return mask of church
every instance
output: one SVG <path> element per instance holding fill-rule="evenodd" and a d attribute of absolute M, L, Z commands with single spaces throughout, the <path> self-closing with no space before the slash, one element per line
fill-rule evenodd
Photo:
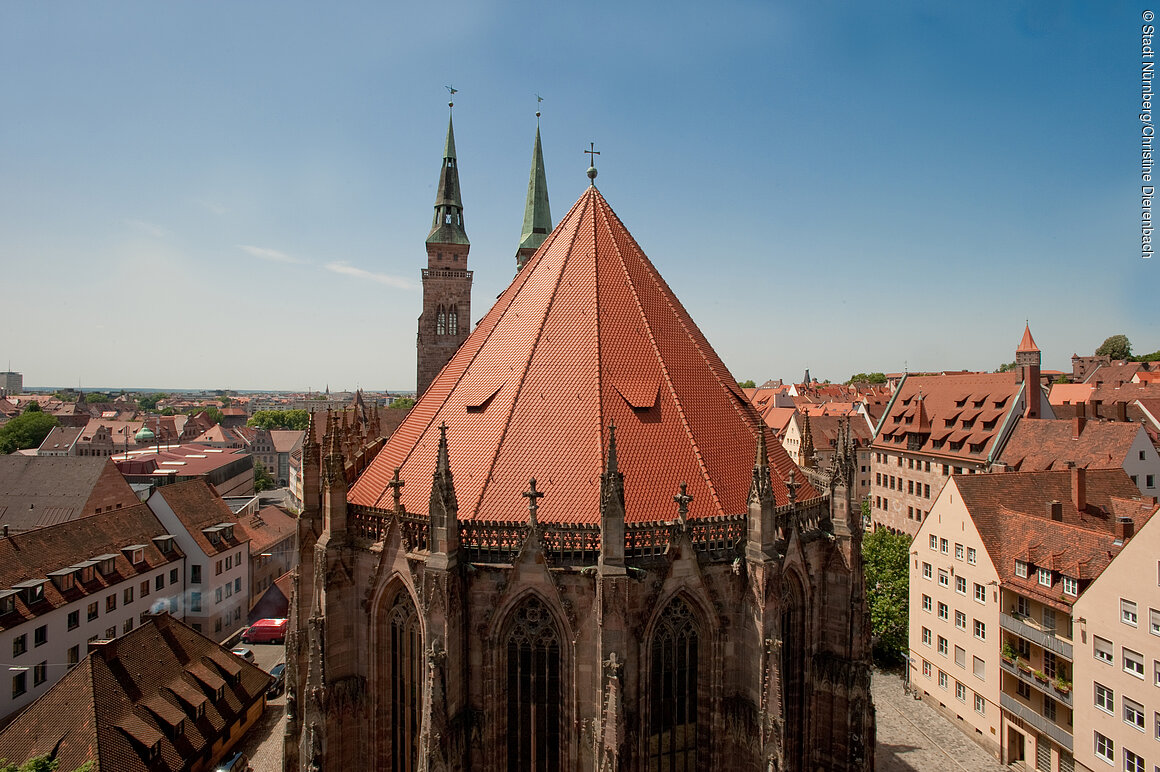
<path fill-rule="evenodd" d="M 872 770 L 876 729 L 870 693 L 869 624 L 861 560 L 862 515 L 855 493 L 856 463 L 848 426 L 827 467 L 799 469 L 777 443 L 709 343 L 596 185 L 596 166 L 588 170 L 590 185 L 553 229 L 538 125 L 515 279 L 471 330 L 469 250 L 452 125 L 449 119 L 423 278 L 423 307 L 418 330 L 418 402 L 388 440 L 378 436 L 378 411 L 364 407 L 313 415 L 303 450 L 303 502 L 287 650 L 286 772 L 360 769 L 444 772 L 460 770 Z"/>

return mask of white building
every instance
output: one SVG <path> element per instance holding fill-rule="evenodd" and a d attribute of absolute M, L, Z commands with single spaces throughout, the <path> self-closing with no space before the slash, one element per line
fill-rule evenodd
<path fill-rule="evenodd" d="M 186 582 L 188 593 L 184 619 L 193 629 L 219 641 L 225 640 L 245 625 L 248 610 L 250 547 L 249 537 L 237 526 L 235 514 L 208 483 L 199 478 L 157 488 L 146 502 L 162 524 L 173 533 L 178 545 L 186 556 Z"/>
<path fill-rule="evenodd" d="M 175 539 L 144 504 L 140 504 L 0 538 L 0 653 L 8 664 L 8 681 L 0 684 L 0 723 L 32 702 L 84 658 L 90 641 L 116 638 L 140 625 L 151 610 L 164 610 L 181 617 L 185 558 Z"/>

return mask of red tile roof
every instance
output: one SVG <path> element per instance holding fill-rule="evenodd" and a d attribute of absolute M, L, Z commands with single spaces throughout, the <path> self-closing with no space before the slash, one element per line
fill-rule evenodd
<path fill-rule="evenodd" d="M 999 460 L 1018 470 L 1026 471 L 1058 469 L 1070 461 L 1084 468 L 1101 469 L 1122 467 L 1128 452 L 1142 429 L 1137 423 L 1086 421 L 1079 438 L 1074 437 L 1075 420 L 1020 420 L 1003 450 Z"/>
<path fill-rule="evenodd" d="M 237 522 L 237 518 L 225 502 L 202 477 L 157 488 L 154 495 L 158 495 L 167 503 L 201 549 L 209 556 L 230 550 L 248 541 L 251 535 L 243 528 L 235 528 L 232 537 L 228 538 L 223 534 L 216 545 L 201 529 L 224 523 Z"/>
<path fill-rule="evenodd" d="M 99 646 L 0 733 L 0 757 L 22 760 L 52 752 L 63 770 L 73 770 L 88 760 L 96 761 L 95 770 L 124 772 L 187 769 L 189 761 L 207 753 L 232 725 L 262 699 L 273 678 L 170 616 L 161 615 L 119 638 Z M 149 761 L 149 749 L 157 744 L 158 759 Z"/>
<path fill-rule="evenodd" d="M 1154 500 L 1140 498 L 1139 491 L 1122 469 L 1085 471 L 1087 508 L 1082 512 L 1078 510 L 1072 496 L 1072 474 L 1071 470 L 987 474 L 955 476 L 954 481 L 1004 584 L 1009 584 L 1049 605 L 1060 607 L 1060 590 L 1039 585 L 1033 571 L 1025 578 L 1015 576 L 1015 560 L 1044 567 L 1076 579 L 1089 580 L 1098 576 L 1124 545 L 1116 540 L 1116 516 L 1131 517 L 1136 533 L 1156 511 Z M 1047 506 L 1053 501 L 1062 502 L 1062 521 L 1052 521 Z"/>
<path fill-rule="evenodd" d="M 1010 414 L 1021 386 L 1014 372 L 1000 373 L 975 373 L 933 376 L 908 376 L 900 386 L 890 411 L 883 419 L 873 447 L 890 450 L 908 450 L 907 433 L 918 432 L 921 421 L 918 411 L 919 396 L 931 428 L 918 451 L 925 454 L 979 461 L 986 459 L 1006 417 Z M 957 450 L 951 445 L 955 443 L 963 443 Z M 940 442 L 945 443 L 942 447 L 935 447 Z"/>
<path fill-rule="evenodd" d="M 1040 351 L 1034 341 L 1029 328 L 1026 324 L 1024 333 L 1016 352 L 1038 352 Z"/>
<path fill-rule="evenodd" d="M 256 555 L 262 553 L 295 533 L 296 527 L 296 519 L 276 506 L 266 506 L 254 515 L 237 519 L 238 528 L 250 539 L 250 555 Z"/>
<path fill-rule="evenodd" d="M 592 187 L 581 197 L 468 338 L 350 491 L 349 502 L 364 506 L 390 507 L 391 489 L 386 486 L 397 466 L 406 482 L 401 498 L 408 511 L 426 511 L 441 422 L 446 422 L 450 459 L 461 519 L 526 519 L 526 502 L 521 496 L 532 476 L 546 496 L 540 501 L 539 518 L 546 522 L 597 522 L 608 425 L 615 421 L 620 470 L 624 476 L 628 521 L 669 519 L 676 510 L 672 498 L 682 481 L 688 482 L 691 518 L 745 513 L 758 431 L 768 431 L 748 400 L 673 293 L 596 188 Z M 766 435 L 777 501 L 788 499 L 783 481 L 795 467 L 780 445 Z M 817 495 L 807 487 L 798 498 Z"/>

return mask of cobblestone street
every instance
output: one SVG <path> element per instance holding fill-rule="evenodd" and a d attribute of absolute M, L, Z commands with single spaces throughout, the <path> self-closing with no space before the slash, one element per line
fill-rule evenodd
<path fill-rule="evenodd" d="M 944 718 L 922 702 L 903 693 L 901 681 L 896 673 L 875 670 L 872 679 L 872 692 L 876 708 L 877 728 L 876 772 L 924 772 L 932 770 L 983 772 L 998 772 L 1009 769 L 1001 764 Z"/>

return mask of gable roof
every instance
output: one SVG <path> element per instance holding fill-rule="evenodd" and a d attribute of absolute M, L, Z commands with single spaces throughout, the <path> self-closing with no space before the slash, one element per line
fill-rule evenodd
<path fill-rule="evenodd" d="M 42 456 L 13 454 L 0 457 L 0 522 L 14 530 L 21 531 L 77 518 L 92 513 L 86 511 L 86 505 L 107 469 L 124 485 L 122 497 L 125 503 L 137 503 L 132 490 L 120 475 L 107 457 Z"/>
<path fill-rule="evenodd" d="M 253 515 L 239 518 L 237 522 L 238 527 L 250 541 L 250 555 L 264 553 L 270 547 L 282 541 L 296 532 L 296 522 L 295 518 L 276 506 L 266 506 Z"/>
<path fill-rule="evenodd" d="M 397 466 L 406 482 L 401 500 L 408 511 L 425 511 L 429 504 L 429 479 L 435 467 L 440 424 L 446 423 L 450 461 L 461 519 L 517 520 L 528 516 L 522 494 L 532 476 L 546 496 L 540 503 L 541 521 L 596 523 L 600 510 L 600 483 L 610 423 L 614 422 L 628 521 L 664 519 L 676 512 L 672 498 L 682 481 L 688 484 L 690 518 L 743 513 L 746 509 L 759 431 L 769 431 L 686 311 L 597 189 L 593 186 L 584 193 L 440 373 L 348 494 L 350 504 L 389 507 L 392 493 L 387 484 Z M 783 481 L 795 467 L 782 447 L 766 434 L 776 500 L 788 499 Z M 818 495 L 807 485 L 799 490 L 799 500 Z"/>
<path fill-rule="evenodd" d="M 174 541 L 164 554 L 153 538 L 168 535 L 165 528 L 144 503 L 130 507 L 88 516 L 74 521 L 36 529 L 0 539 L 0 590 L 11 588 L 23 581 L 37 579 L 46 580 L 43 598 L 30 606 L 18 595 L 13 612 L 0 616 L 0 629 L 8 629 L 88 595 L 102 595 L 105 588 L 182 558 L 183 554 Z M 79 570 L 82 563 L 107 555 L 115 556 L 112 573 L 107 575 L 95 570 L 91 581 L 85 583 L 75 574 L 72 588 L 61 591 L 49 578 L 50 573 L 74 567 Z M 135 565 L 122 550 L 141 544 L 143 560 Z"/>
<path fill-rule="evenodd" d="M 1031 572 L 1027 578 L 1015 576 L 1015 561 L 1020 560 L 1076 579 L 1087 580 L 1097 577 L 1123 546 L 1116 538 L 1116 517 L 1130 517 L 1137 531 L 1150 517 L 1157 507 L 1151 499 L 1143 499 L 1123 469 L 1071 470 L 958 475 L 952 478 L 1002 581 L 1019 587 L 1021 593 L 1035 596 L 1044 603 L 1060 609 L 1059 592 L 1039 585 Z M 1072 497 L 1072 476 L 1076 473 L 1084 475 L 1087 505 L 1081 512 Z M 1061 502 L 1062 521 L 1050 519 L 1048 505 L 1054 501 Z"/>
<path fill-rule="evenodd" d="M 917 452 L 978 462 L 986 460 L 1003 425 L 1016 404 L 1022 385 L 1017 381 L 1016 372 L 999 373 L 977 373 L 931 376 L 908 376 L 899 387 L 889 411 L 883 418 L 873 444 L 877 448 L 889 450 L 909 450 L 908 433 L 918 433 L 922 440 Z M 919 401 L 930 427 L 919 432 Z"/>
<path fill-rule="evenodd" d="M 229 550 L 248 541 L 250 537 L 244 528 L 235 528 L 232 538 L 226 538 L 223 534 L 217 545 L 201 530 L 222 523 L 237 523 L 237 518 L 227 504 L 202 477 L 156 488 L 153 495 L 162 498 L 186 528 L 199 547 L 209 556 Z"/>
<path fill-rule="evenodd" d="M 72 770 L 89 760 L 96 760 L 96 770 L 137 771 L 186 768 L 186 760 L 209 750 L 229 726 L 260 699 L 272 681 L 271 676 L 164 613 L 150 619 L 133 631 L 97 647 L 0 733 L 0 757 L 23 759 L 52 752 L 62 768 Z M 149 747 L 159 743 L 160 761 L 147 761 Z"/>
<path fill-rule="evenodd" d="M 1063 467 L 1069 461 L 1086 468 L 1118 468 L 1122 466 L 1129 450 L 1143 429 L 1136 423 L 1096 421 L 1086 421 L 1079 437 L 1075 437 L 1075 420 L 1032 419 L 1019 421 L 1002 451 L 999 460 L 1015 469 L 1026 471 L 1057 469 Z"/>

